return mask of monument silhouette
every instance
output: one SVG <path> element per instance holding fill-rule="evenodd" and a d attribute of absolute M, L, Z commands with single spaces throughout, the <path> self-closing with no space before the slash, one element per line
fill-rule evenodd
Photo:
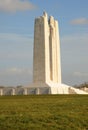
<path fill-rule="evenodd" d="M 48 19 L 48 16 L 46 12 L 45 12 L 42 14 L 44 15 L 37 18 L 35 18 L 34 29 L 34 37 L 33 60 L 33 83 L 29 85 L 29 88 L 36 89 L 35 94 L 59 94 L 80 93 L 86 93 L 82 91 L 69 86 L 64 84 L 62 84 L 61 79 L 61 64 L 60 59 L 61 61 L 60 54 L 60 41 L 59 32 L 58 21 L 53 18 L 55 17 L 51 16 Z"/>
<path fill-rule="evenodd" d="M 35 19 L 34 30 L 34 44 L 33 53 L 34 51 L 33 58 L 33 83 L 26 87 L 15 88 L 11 87 L 0 88 L 0 95 L 22 95 L 39 94 L 88 94 L 88 93 L 87 93 L 83 91 L 67 85 L 63 84 L 62 83 L 61 78 L 61 74 L 60 49 L 60 39 L 59 34 L 58 21 L 55 20 L 53 16 L 48 17 L 47 13 L 44 12 L 43 15 Z"/>

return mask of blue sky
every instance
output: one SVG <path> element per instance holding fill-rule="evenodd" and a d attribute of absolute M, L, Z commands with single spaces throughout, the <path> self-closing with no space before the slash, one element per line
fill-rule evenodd
<path fill-rule="evenodd" d="M 53 1 L 47 0 L 42 1 L 40 0 L 0 0 L 0 85 L 12 86 L 21 85 L 27 85 L 32 82 L 33 50 L 34 21 L 35 17 L 41 16 L 44 10 L 45 11 L 47 12 L 49 16 L 52 15 L 58 20 L 59 24 L 60 36 L 61 56 L 62 78 L 62 82 L 67 84 L 70 85 L 80 84 L 84 82 L 88 82 L 88 57 L 87 59 L 88 53 L 88 0 L 51 0 Z"/>

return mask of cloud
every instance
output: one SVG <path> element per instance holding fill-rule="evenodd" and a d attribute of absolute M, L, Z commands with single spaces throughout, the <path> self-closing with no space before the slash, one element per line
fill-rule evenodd
<path fill-rule="evenodd" d="M 22 34 L 8 33 L 0 33 L 0 47 L 1 45 L 0 50 L 0 60 L 12 60 L 10 59 L 19 60 L 17 59 L 22 60 L 26 60 L 31 59 L 33 51 L 33 37 L 32 35 L 24 34 L 26 35 Z"/>
<path fill-rule="evenodd" d="M 27 85 L 28 87 L 28 84 L 32 82 L 32 69 L 24 67 L 22 68 L 23 67 L 18 67 L 12 66 L 14 67 L 9 67 L 4 69 L 0 69 L 0 85 L 7 86 L 11 86 L 24 85 L 24 86 Z"/>
<path fill-rule="evenodd" d="M 10 68 L 5 71 L 9 74 L 19 74 L 17 75 L 26 74 L 31 74 L 31 71 L 28 69 L 24 68 L 20 68 L 12 67 L 14 68 Z"/>
<path fill-rule="evenodd" d="M 11 42 L 9 41 L 14 42 L 18 42 L 21 43 L 19 42 L 23 43 L 27 43 L 32 42 L 33 36 L 31 35 L 26 34 L 24 35 L 25 34 L 21 35 L 23 34 L 10 33 L 0 33 L 0 43 L 1 41 L 2 40 L 8 42 L 8 41 Z"/>
<path fill-rule="evenodd" d="M 80 72 L 74 72 L 74 76 L 79 77 L 88 77 L 88 73 Z"/>
<path fill-rule="evenodd" d="M 80 70 L 85 71 L 87 70 L 88 62 L 87 58 L 88 52 L 88 34 L 86 33 L 81 33 L 83 34 L 79 33 L 79 35 L 77 32 L 76 34 L 72 34 L 63 36 L 61 39 L 61 60 L 64 67 L 67 68 L 68 72 L 70 69 L 72 69 L 70 70 L 74 72 L 75 71 L 75 68 L 80 68 Z M 69 64 L 72 68 L 69 68 L 68 66 Z M 74 68 L 74 71 L 73 70 Z"/>
<path fill-rule="evenodd" d="M 84 82 L 88 81 L 88 56 L 87 58 L 88 54 L 88 33 L 84 32 L 80 33 L 77 32 L 77 33 L 68 34 L 61 37 L 61 60 L 62 76 L 62 81 L 70 85 L 75 84 L 80 84 Z"/>
<path fill-rule="evenodd" d="M 88 19 L 86 18 L 78 18 L 80 19 L 75 19 L 70 22 L 71 24 L 76 25 L 84 25 L 88 24 Z"/>
<path fill-rule="evenodd" d="M 72 34 L 66 35 L 62 37 L 61 38 L 61 43 L 65 46 L 69 45 L 77 47 L 79 47 L 79 45 L 83 45 L 85 47 L 87 44 L 88 46 L 87 42 L 88 44 L 88 33 L 74 33 L 76 34 Z M 81 46 L 80 47 L 81 49 Z M 75 49 L 76 49 L 76 48 L 75 47 Z"/>
<path fill-rule="evenodd" d="M 9 68 L 1 70 L 0 71 L 0 75 L 17 75 L 15 76 L 20 75 L 30 75 L 31 77 L 32 73 L 32 69 L 24 68 L 12 67 L 13 68 Z"/>
<path fill-rule="evenodd" d="M 23 11 L 28 10 L 32 10 L 36 8 L 35 5 L 34 5 L 27 0 L 0 0 L 0 11 L 10 12 Z"/>

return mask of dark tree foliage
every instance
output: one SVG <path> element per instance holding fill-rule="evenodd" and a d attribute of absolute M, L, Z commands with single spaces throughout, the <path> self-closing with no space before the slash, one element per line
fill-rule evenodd
<path fill-rule="evenodd" d="M 86 88 L 84 87 L 88 88 L 88 82 L 84 82 L 84 83 L 79 85 L 75 85 L 74 87 L 81 88 Z"/>

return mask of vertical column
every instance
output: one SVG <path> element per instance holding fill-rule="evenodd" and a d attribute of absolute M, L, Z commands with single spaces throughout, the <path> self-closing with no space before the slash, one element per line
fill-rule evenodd
<path fill-rule="evenodd" d="M 59 32 L 58 23 L 55 19 L 55 31 L 56 35 L 55 33 L 56 39 L 55 37 L 56 42 L 55 40 L 56 46 L 56 63 L 57 61 L 56 65 L 57 71 L 56 70 L 57 74 L 57 82 L 60 83 L 61 83 L 61 63 L 60 58 L 61 60 L 60 55 L 60 41 Z"/>
<path fill-rule="evenodd" d="M 42 83 L 48 82 L 50 77 L 49 70 L 49 33 L 48 35 L 49 31 L 48 22 L 47 14 L 45 13 L 44 12 L 43 16 L 39 17 L 40 18 L 35 19 L 34 36 L 34 56 L 33 60 L 34 58 L 33 65 L 33 77 L 34 83 L 40 82 L 44 82 Z"/>
<path fill-rule="evenodd" d="M 2 97 L 3 93 L 3 89 L 0 89 L 0 94 Z"/>
<path fill-rule="evenodd" d="M 36 88 L 36 94 L 39 95 L 40 94 L 39 89 L 40 88 Z"/>
<path fill-rule="evenodd" d="M 12 88 L 12 91 L 11 95 L 16 95 L 15 88 Z"/>
<path fill-rule="evenodd" d="M 51 87 L 49 87 L 48 94 L 51 94 Z"/>
<path fill-rule="evenodd" d="M 49 52 L 50 54 L 49 47 L 49 30 L 48 17 L 46 13 L 44 13 L 44 18 L 45 16 L 44 23 L 44 38 L 45 42 L 44 40 L 45 44 L 44 42 L 45 46 L 45 49 L 44 47 L 45 51 L 45 76 L 46 80 L 45 78 L 46 82 L 46 83 L 50 82 L 50 57 Z"/>
<path fill-rule="evenodd" d="M 33 65 L 33 77 L 34 83 L 41 82 L 45 81 L 45 59 L 44 44 L 44 37 L 43 33 L 44 29 L 44 18 L 42 17 L 40 18 L 35 19 L 34 35 L 34 56 L 33 60 L 34 58 Z"/>
<path fill-rule="evenodd" d="M 27 90 L 27 88 L 24 88 L 24 94 L 23 92 L 24 95 L 28 95 Z"/>
<path fill-rule="evenodd" d="M 60 57 L 60 41 L 58 29 L 58 22 L 51 16 L 49 21 L 50 31 L 49 41 L 50 43 L 49 42 L 50 46 L 50 77 L 52 81 L 57 83 L 61 83 L 61 72 Z"/>
<path fill-rule="evenodd" d="M 53 17 L 51 15 L 50 20 L 50 24 L 49 22 L 50 26 L 50 34 L 49 38 L 50 46 L 50 67 L 51 73 L 50 71 L 51 75 L 50 73 L 51 79 L 53 82 L 57 82 L 57 71 L 56 64 L 57 60 L 56 62 L 56 55 L 57 57 L 56 52 L 56 41 L 55 30 L 56 32 L 55 27 L 55 21 Z"/>

